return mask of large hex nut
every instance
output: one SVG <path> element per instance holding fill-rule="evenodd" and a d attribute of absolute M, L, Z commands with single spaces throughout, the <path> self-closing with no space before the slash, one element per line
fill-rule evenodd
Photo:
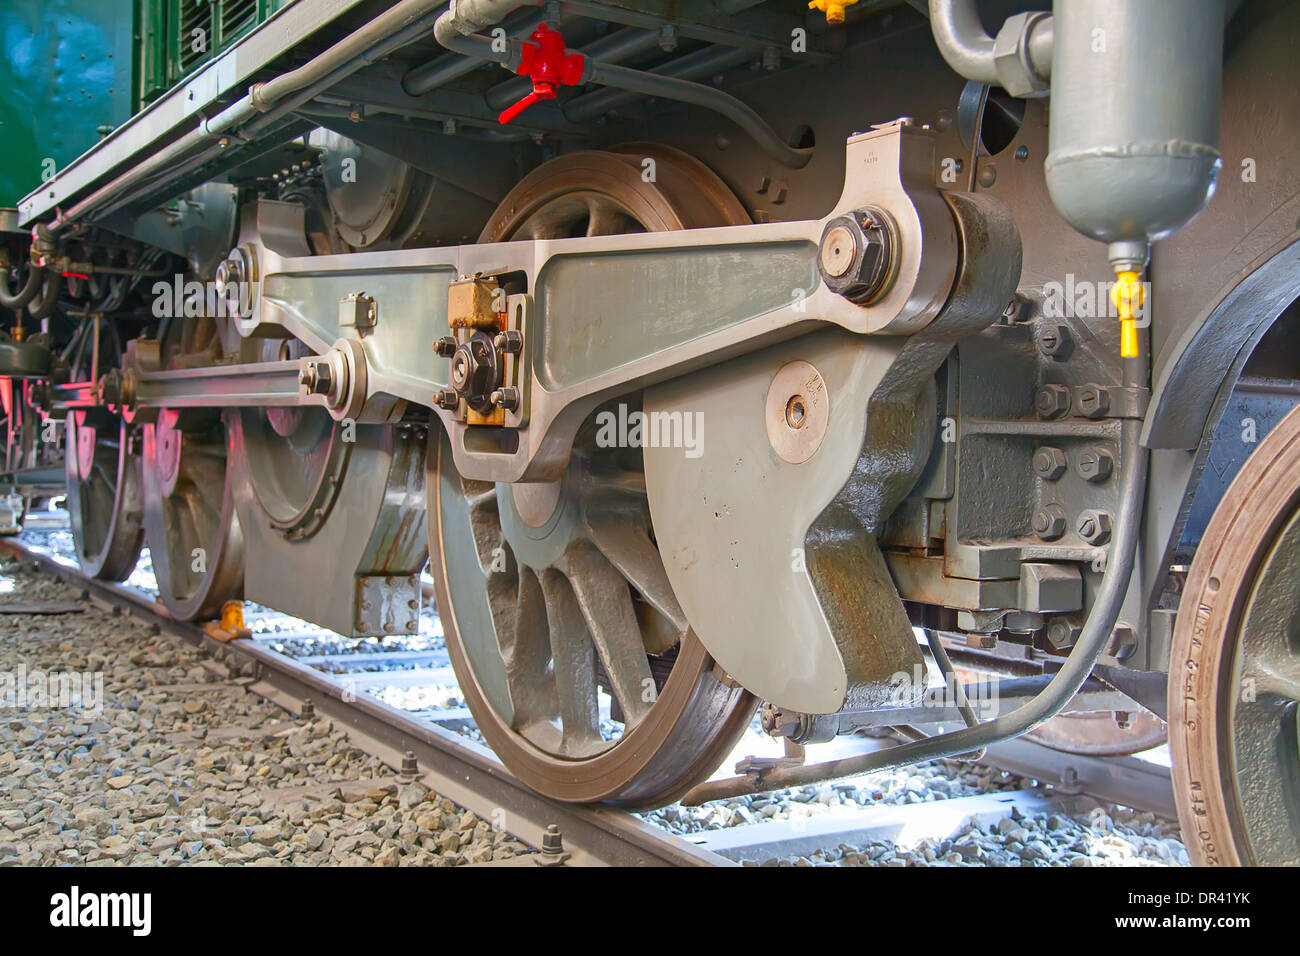
<path fill-rule="evenodd" d="M 1071 398 L 1069 389 L 1063 385 L 1049 384 L 1041 387 L 1037 392 L 1035 398 L 1035 406 L 1037 413 L 1041 418 L 1049 420 L 1061 418 L 1069 412 L 1071 404 Z"/>
<path fill-rule="evenodd" d="M 1056 504 L 1047 504 L 1040 508 L 1034 515 L 1032 519 L 1032 528 L 1036 536 L 1045 541 L 1057 540 L 1064 535 L 1067 524 L 1066 516 L 1062 508 Z"/>
<path fill-rule="evenodd" d="M 1040 97 L 1048 94 L 1050 84 L 1034 70 L 1030 49 L 1032 34 L 1037 30 L 1051 31 L 1051 16 L 1045 12 L 1037 11 L 1014 15 L 1006 20 L 994 41 L 993 54 L 994 67 L 1000 83 L 1008 94 L 1017 97 Z"/>
<path fill-rule="evenodd" d="M 1033 467 L 1035 472 L 1039 477 L 1049 481 L 1055 481 L 1063 476 L 1067 467 L 1067 460 L 1065 454 L 1060 448 L 1053 446 L 1042 446 L 1035 451 L 1033 459 Z"/>
<path fill-rule="evenodd" d="M 894 243 L 887 212 L 872 208 L 867 208 L 830 220 L 823 231 L 817 263 L 822 280 L 833 291 L 858 304 L 867 304 L 876 300 L 887 291 L 891 283 L 893 269 Z"/>
<path fill-rule="evenodd" d="M 1067 360 L 1073 349 L 1073 338 L 1068 326 L 1062 323 L 1048 322 L 1040 322 L 1035 331 L 1036 344 L 1041 354 L 1059 361 Z"/>
<path fill-rule="evenodd" d="M 1098 419 L 1103 417 L 1109 412 L 1110 404 L 1110 391 L 1107 387 L 1092 383 L 1079 387 L 1077 399 L 1079 412 L 1086 417 L 1092 419 Z"/>

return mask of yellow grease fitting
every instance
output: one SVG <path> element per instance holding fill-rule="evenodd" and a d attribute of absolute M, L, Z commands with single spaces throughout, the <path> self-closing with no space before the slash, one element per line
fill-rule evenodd
<path fill-rule="evenodd" d="M 1117 312 L 1121 328 L 1120 352 L 1122 357 L 1136 357 L 1139 353 L 1137 314 L 1144 301 L 1144 291 L 1137 272 L 1128 270 L 1117 273 L 1117 280 L 1111 291 L 1111 298 Z"/>
<path fill-rule="evenodd" d="M 845 19 L 845 11 L 847 7 L 856 4 L 859 0 L 810 0 L 808 8 L 825 12 L 827 24 L 842 24 Z"/>

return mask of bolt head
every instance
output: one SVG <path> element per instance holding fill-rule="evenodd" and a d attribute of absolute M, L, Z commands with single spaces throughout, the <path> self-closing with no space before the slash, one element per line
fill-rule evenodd
<path fill-rule="evenodd" d="M 1061 323 L 1046 322 L 1038 324 L 1035 337 L 1037 347 L 1042 355 L 1059 360 L 1063 360 L 1069 356 L 1073 347 L 1073 339 L 1068 326 Z"/>
<path fill-rule="evenodd" d="M 493 340 L 494 347 L 499 351 L 505 354 L 516 354 L 522 351 L 523 339 L 522 333 L 515 330 L 507 330 L 496 335 Z"/>
<path fill-rule="evenodd" d="M 1076 470 L 1081 477 L 1090 482 L 1101 482 L 1107 480 L 1113 472 L 1114 466 L 1114 456 L 1106 449 L 1093 446 L 1089 446 L 1080 451 L 1076 460 Z"/>
<path fill-rule="evenodd" d="M 1059 539 L 1064 535 L 1067 525 L 1066 516 L 1062 508 L 1055 504 L 1048 504 L 1039 509 L 1032 518 L 1032 527 L 1034 532 L 1040 539 L 1048 541 Z"/>
<path fill-rule="evenodd" d="M 1048 641 L 1051 646 L 1058 649 L 1065 649 L 1071 647 L 1077 640 L 1081 632 L 1081 626 L 1076 619 L 1065 617 L 1057 617 L 1048 622 L 1045 633 Z"/>
<path fill-rule="evenodd" d="M 1095 384 L 1087 384 L 1080 388 L 1078 394 L 1078 408 L 1080 413 L 1086 417 L 1093 419 L 1104 417 L 1110 409 L 1110 392 L 1106 387 Z"/>
<path fill-rule="evenodd" d="M 507 411 L 513 411 L 518 407 L 519 401 L 519 394 L 517 388 L 509 386 L 492 391 L 490 398 L 491 403 Z"/>
<path fill-rule="evenodd" d="M 1041 418 L 1050 420 L 1062 418 L 1070 411 L 1071 399 L 1069 389 L 1061 385 L 1049 384 L 1041 387 L 1035 395 L 1035 406 L 1037 413 Z"/>
<path fill-rule="evenodd" d="M 1102 544 L 1109 540 L 1112 529 L 1112 517 L 1108 511 L 1093 509 L 1089 509 L 1080 513 L 1076 525 L 1076 532 L 1088 543 L 1094 545 Z"/>
<path fill-rule="evenodd" d="M 1058 480 L 1065 473 L 1067 466 L 1066 456 L 1060 448 L 1053 446 L 1044 446 L 1036 449 L 1033 460 L 1033 467 L 1036 474 L 1041 478 L 1052 481 Z"/>

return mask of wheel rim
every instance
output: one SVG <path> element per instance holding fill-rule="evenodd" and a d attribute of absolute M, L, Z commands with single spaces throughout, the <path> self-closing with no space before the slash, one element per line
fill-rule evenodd
<path fill-rule="evenodd" d="M 243 544 L 228 477 L 224 424 L 205 418 L 188 422 L 175 410 L 160 411 L 157 423 L 145 426 L 143 464 L 144 526 L 162 602 L 174 617 L 185 620 L 215 616 L 225 601 L 242 597 Z"/>
<path fill-rule="evenodd" d="M 750 220 L 742 205 L 709 168 L 682 151 L 654 144 L 633 143 L 608 151 L 583 151 L 548 161 L 524 178 L 504 199 L 479 236 L 479 242 L 507 241 L 513 239 L 555 239 L 747 224 Z M 644 181 L 648 161 L 653 163 L 653 182 Z"/>
<path fill-rule="evenodd" d="M 592 418 L 579 434 L 567 473 L 558 482 L 512 485 L 464 480 L 457 474 L 446 435 L 430 453 L 429 495 L 430 543 L 437 605 L 458 680 L 481 732 L 510 769 L 536 790 L 558 799 L 653 807 L 673 800 L 710 773 L 743 733 L 757 704 L 751 694 L 720 679 L 672 594 L 653 538 L 639 450 L 597 448 Z M 619 151 L 576 153 L 542 165 L 514 189 L 482 232 L 481 241 L 597 235 L 748 222 L 742 207 L 709 170 L 688 156 L 662 147 L 632 145 Z M 655 159 L 656 181 L 647 183 L 641 175 L 645 158 Z"/>
<path fill-rule="evenodd" d="M 1286 416 L 1252 455 L 1219 504 L 1196 553 L 1177 618 L 1170 672 L 1169 719 L 1179 817 L 1193 862 L 1204 865 L 1300 865 L 1300 621 L 1294 615 L 1300 604 L 1300 412 L 1299 408 Z"/>
<path fill-rule="evenodd" d="M 97 579 L 115 581 L 124 580 L 136 566 L 144 537 L 140 460 L 134 449 L 139 436 L 128 425 L 99 411 L 72 412 L 68 417 L 65 445 L 65 464 L 68 512 L 78 559 L 84 572 Z"/>
<path fill-rule="evenodd" d="M 632 807 L 668 803 L 713 770 L 748 724 L 756 702 L 747 692 L 724 684 L 676 605 L 648 528 L 648 510 L 626 474 L 591 475 L 587 461 L 577 454 L 558 497 L 554 516 L 516 547 L 524 517 L 509 487 L 460 479 L 445 435 L 433 459 L 429 482 L 436 599 L 456 674 L 481 731 L 511 770 L 540 792 L 569 801 L 607 800 Z"/>

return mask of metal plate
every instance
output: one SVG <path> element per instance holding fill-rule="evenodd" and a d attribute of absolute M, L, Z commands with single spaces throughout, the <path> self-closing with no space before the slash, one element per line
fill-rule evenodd
<path fill-rule="evenodd" d="M 688 457 L 683 448 L 646 447 L 646 481 L 655 531 L 675 594 L 705 647 L 728 673 L 758 696 L 792 709 L 814 713 L 834 712 L 844 703 L 851 680 L 845 654 L 808 571 L 815 558 L 804 553 L 807 531 L 849 480 L 860 454 L 866 428 L 867 400 L 903 345 L 902 340 L 858 337 L 838 330 L 827 330 L 645 391 L 646 414 L 700 415 L 703 426 L 698 457 Z M 793 362 L 812 364 L 819 371 L 830 400 L 826 441 L 801 465 L 782 460 L 769 441 L 764 410 L 774 379 Z M 885 651 L 871 676 L 882 682 L 911 665 L 904 650 L 897 659 Z M 885 634 L 854 635 L 886 646 Z M 876 547 L 869 537 L 862 542 L 863 553 Z M 920 656 L 911 637 L 911 649 L 919 665 Z M 869 597 L 865 581 L 860 597 Z"/>

